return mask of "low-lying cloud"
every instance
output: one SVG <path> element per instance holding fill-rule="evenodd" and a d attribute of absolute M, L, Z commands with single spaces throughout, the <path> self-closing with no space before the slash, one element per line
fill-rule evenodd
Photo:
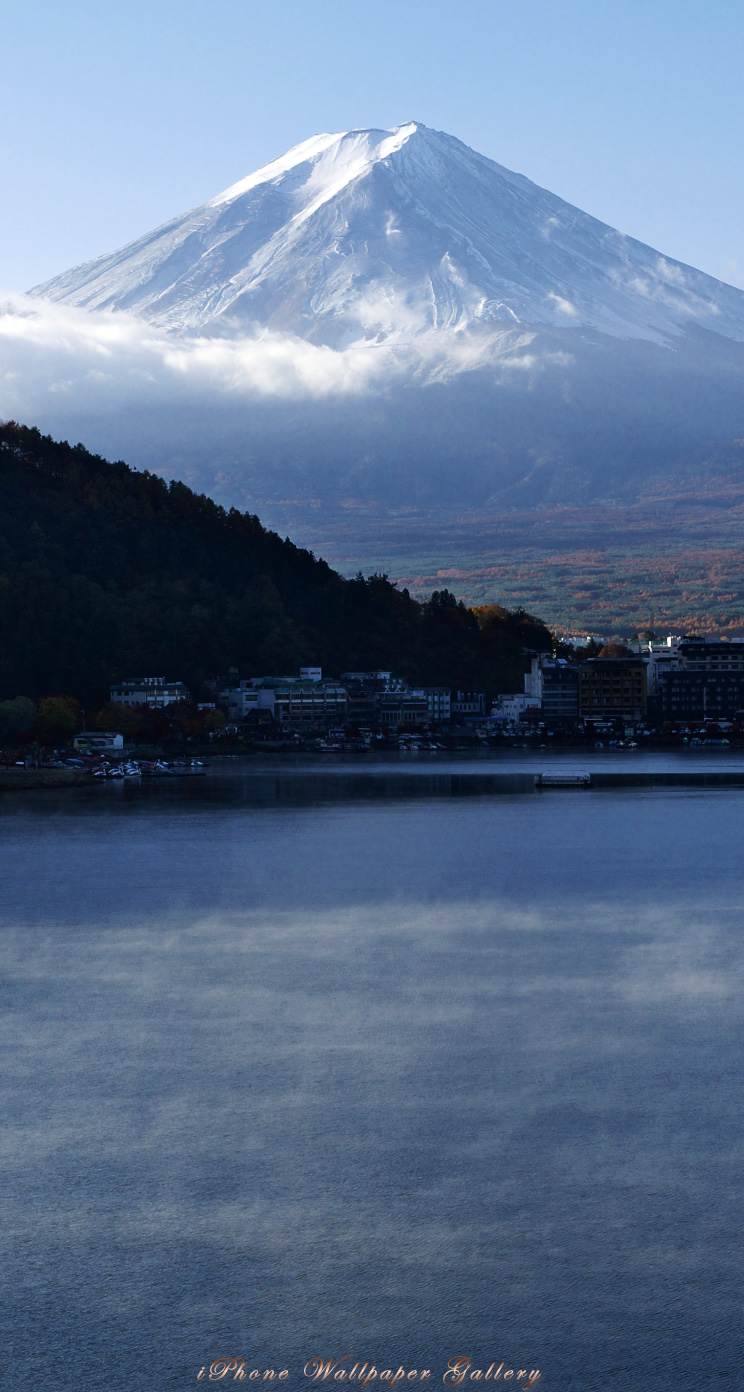
<path fill-rule="evenodd" d="M 91 312 L 14 294 L 0 301 L 0 409 L 7 417 L 17 406 L 84 394 L 88 410 L 133 400 L 192 401 L 195 393 L 234 395 L 312 396 L 368 390 L 390 366 L 390 355 L 362 345 L 342 352 L 269 331 L 251 338 L 177 337 L 123 312 Z"/>
<path fill-rule="evenodd" d="M 0 296 L 0 417 L 32 420 L 51 412 L 58 416 L 84 409 L 87 414 L 102 414 L 131 405 L 215 404 L 247 398 L 305 399 L 369 393 L 400 379 L 439 380 L 489 364 L 505 380 L 513 368 L 533 370 L 550 362 L 564 365 L 565 354 L 534 354 L 534 334 L 517 327 L 494 333 L 399 335 L 382 341 L 363 338 L 340 348 L 314 344 L 296 336 L 265 329 L 252 336 L 176 336 L 124 311 L 93 312 L 16 294 Z"/>

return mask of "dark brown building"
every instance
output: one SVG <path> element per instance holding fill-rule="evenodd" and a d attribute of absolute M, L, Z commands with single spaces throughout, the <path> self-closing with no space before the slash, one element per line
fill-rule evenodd
<path fill-rule="evenodd" d="M 633 721 L 644 720 L 647 709 L 647 675 L 646 664 L 634 657 L 590 659 L 578 667 L 578 702 L 579 716 L 589 720 L 622 718 Z"/>

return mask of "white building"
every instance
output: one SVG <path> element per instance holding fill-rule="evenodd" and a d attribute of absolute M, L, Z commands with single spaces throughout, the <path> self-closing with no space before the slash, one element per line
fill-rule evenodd
<path fill-rule="evenodd" d="M 485 693 L 481 691 L 474 691 L 456 690 L 451 700 L 451 711 L 453 719 L 459 719 L 468 723 L 483 717 L 485 713 Z"/>
<path fill-rule="evenodd" d="M 643 658 L 647 664 L 647 692 L 649 697 L 657 695 L 660 688 L 659 678 L 663 671 L 678 670 L 680 663 L 680 654 L 679 647 L 681 640 L 680 635 L 670 635 L 661 640 L 640 641 L 628 644 L 629 649 Z"/>
<path fill-rule="evenodd" d="M 144 706 L 152 708 L 161 709 L 171 704 L 190 700 L 190 693 L 183 683 L 168 681 L 161 677 L 128 678 L 110 686 L 110 702 L 131 707 Z"/>
<path fill-rule="evenodd" d="M 540 704 L 531 694 L 521 693 L 510 693 L 497 696 L 491 708 L 491 718 L 505 724 L 517 724 L 527 715 L 539 716 L 540 710 Z"/>
<path fill-rule="evenodd" d="M 422 689 L 422 694 L 426 697 L 428 709 L 428 719 L 431 724 L 443 724 L 449 722 L 451 715 L 451 688 L 439 687 L 426 687 Z"/>
<path fill-rule="evenodd" d="M 345 724 L 347 709 L 347 688 L 332 680 L 323 680 L 321 667 L 301 669 L 300 676 L 256 677 L 241 682 L 220 692 L 220 700 L 227 708 L 229 720 L 239 722 L 246 720 L 253 712 L 268 711 L 279 724 Z"/>
<path fill-rule="evenodd" d="M 73 747 L 83 752 L 98 753 L 112 753 L 124 751 L 124 736 L 118 732 L 107 732 L 97 731 L 95 732 L 83 732 L 75 737 L 73 741 Z"/>
<path fill-rule="evenodd" d="M 220 702 L 226 707 L 228 720 L 239 723 L 247 719 L 250 714 L 261 709 L 270 711 L 273 717 L 275 702 L 275 691 L 273 687 L 264 687 L 251 680 L 241 680 L 238 684 L 222 690 L 219 694 Z"/>
<path fill-rule="evenodd" d="M 532 655 L 530 671 L 524 676 L 524 691 L 531 704 L 526 708 L 540 710 L 545 720 L 551 722 L 560 722 L 578 719 L 578 679 L 576 669 L 564 659 L 554 658 L 548 654 Z"/>

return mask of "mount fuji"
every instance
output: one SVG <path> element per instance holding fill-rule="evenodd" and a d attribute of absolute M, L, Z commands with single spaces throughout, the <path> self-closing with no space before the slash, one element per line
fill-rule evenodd
<path fill-rule="evenodd" d="M 11 321 L 7 391 L 21 380 L 19 340 L 33 356 L 48 329 L 60 347 L 49 368 L 46 394 L 2 410 L 203 489 L 225 504 L 246 507 L 345 570 L 381 568 L 420 589 L 448 581 L 473 600 L 512 599 L 555 619 L 558 597 L 540 578 L 591 568 L 564 614 L 575 625 L 583 614 L 681 613 L 695 575 L 718 559 L 690 605 L 744 620 L 744 293 L 622 234 L 446 134 L 414 122 L 394 128 L 315 136 L 186 214 L 125 246 L 32 289 Z M 636 586 L 624 609 L 607 596 L 624 555 L 624 588 Z"/>
<path fill-rule="evenodd" d="M 114 253 L 99 258 L 35 288 L 32 294 L 88 309 L 126 310 L 176 334 L 253 331 L 266 327 L 339 348 L 355 342 L 398 342 L 436 331 L 455 336 L 468 330 L 497 331 L 520 326 L 593 329 L 614 337 L 667 342 L 692 324 L 739 341 L 744 340 L 744 293 L 662 255 L 611 228 L 441 132 L 410 122 L 391 131 L 366 130 L 313 137 L 197 208 Z"/>

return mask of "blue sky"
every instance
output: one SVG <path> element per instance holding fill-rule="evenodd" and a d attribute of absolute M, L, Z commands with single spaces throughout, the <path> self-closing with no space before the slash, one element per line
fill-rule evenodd
<path fill-rule="evenodd" d="M 5 199 L 0 228 L 0 287 L 19 290 L 116 246 L 193 206 L 313 133 L 367 126 L 388 127 L 414 118 L 444 130 L 620 229 L 683 261 L 744 286 L 744 184 L 742 180 L 744 9 L 728 1 L 591 0 L 376 0 L 178 0 L 95 0 L 6 0 L 3 7 L 0 172 Z"/>

